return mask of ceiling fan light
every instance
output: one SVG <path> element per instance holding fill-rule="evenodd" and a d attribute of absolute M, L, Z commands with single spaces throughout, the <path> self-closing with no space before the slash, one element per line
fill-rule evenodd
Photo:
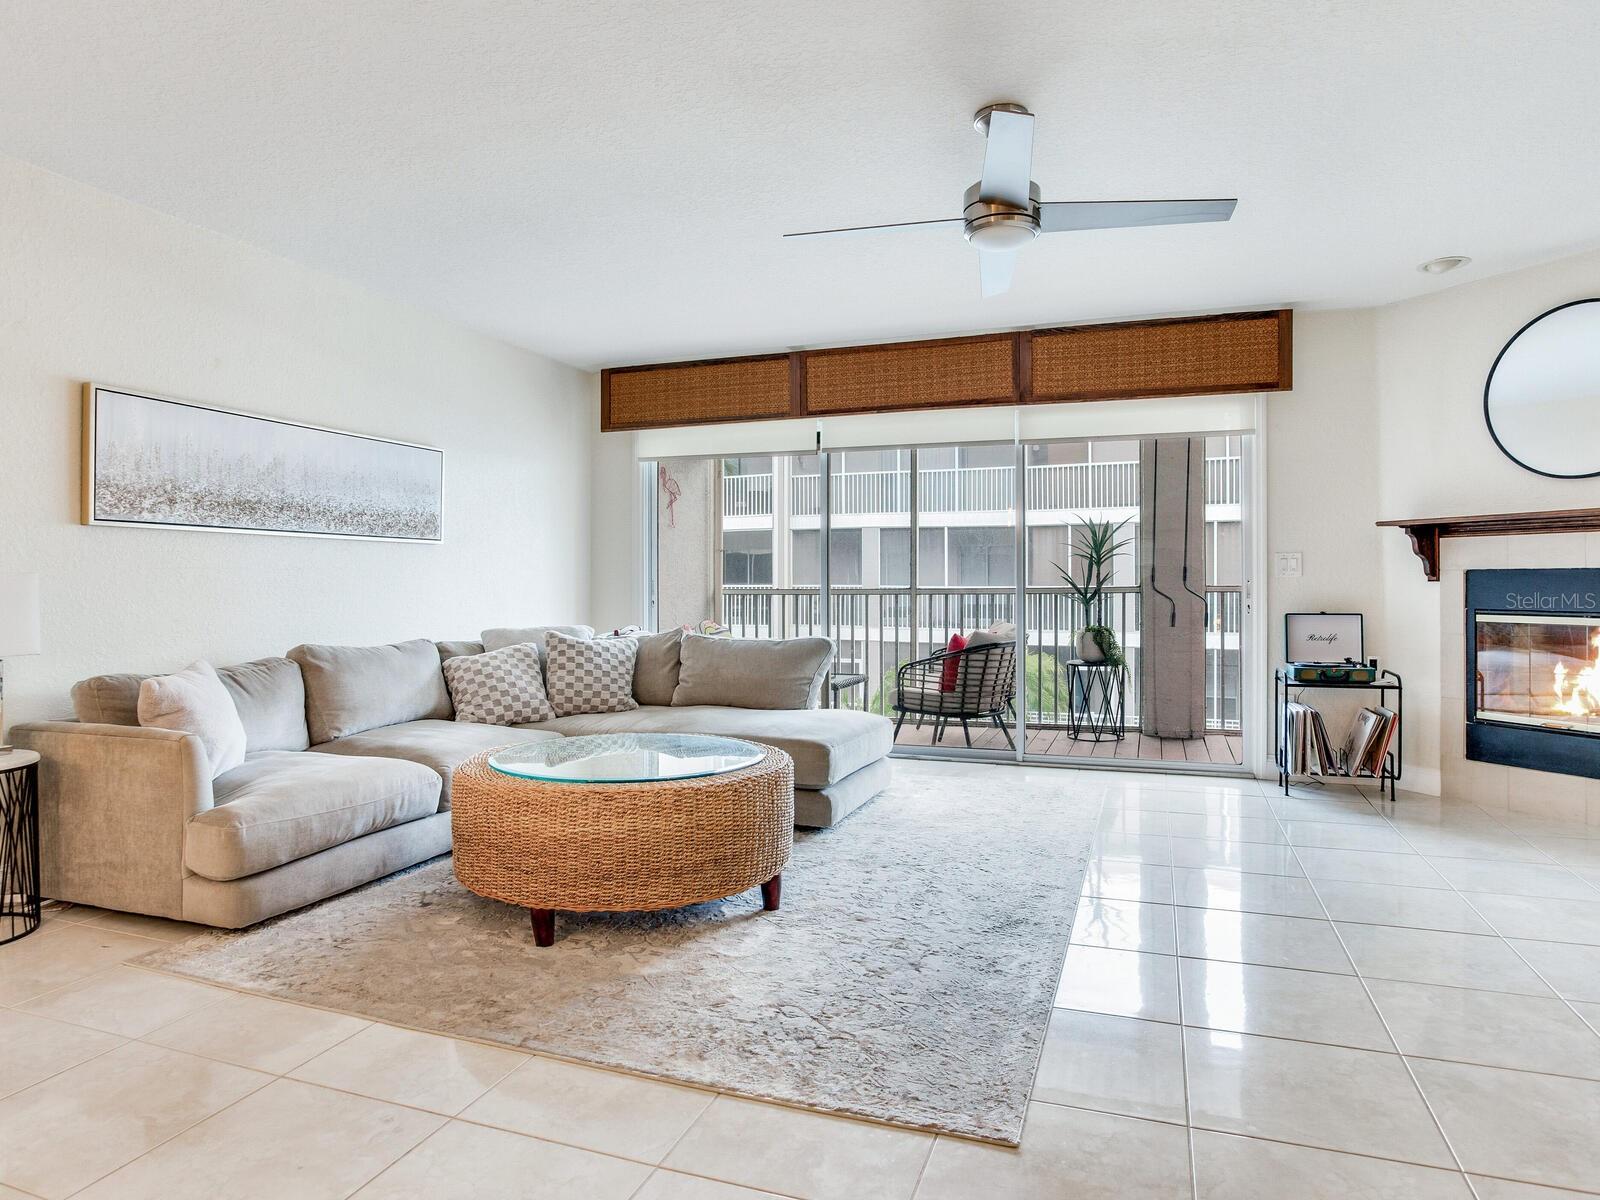
<path fill-rule="evenodd" d="M 1005 216 L 991 216 L 969 223 L 965 231 L 966 239 L 978 250 L 986 252 L 1009 252 L 1017 250 L 1033 241 L 1038 236 L 1038 225 L 1030 219 L 1019 215 L 1015 217 Z"/>

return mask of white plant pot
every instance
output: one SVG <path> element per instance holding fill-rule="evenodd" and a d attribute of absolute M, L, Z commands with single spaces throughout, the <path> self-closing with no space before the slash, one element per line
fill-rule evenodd
<path fill-rule="evenodd" d="M 1090 630 L 1086 629 L 1078 632 L 1076 639 L 1077 652 L 1079 659 L 1085 662 L 1096 662 L 1103 661 L 1105 656 Z"/>

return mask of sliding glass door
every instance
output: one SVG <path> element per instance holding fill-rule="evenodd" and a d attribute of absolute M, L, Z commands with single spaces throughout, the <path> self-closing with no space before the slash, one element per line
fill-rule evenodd
<path fill-rule="evenodd" d="M 1247 435 L 1039 442 L 1027 446 L 1027 674 L 1025 691 L 1029 758 L 1162 762 L 1231 769 L 1243 764 L 1241 697 L 1245 564 L 1242 454 Z M 1109 659 L 1111 666 L 1083 666 L 1084 658 Z M 1095 593 L 1090 611 L 1079 588 Z M 1116 715 L 1111 730 L 1100 718 L 1109 711 Z"/>
<path fill-rule="evenodd" d="M 820 454 L 679 459 L 657 463 L 656 601 L 662 626 L 715 622 L 745 637 L 830 636 L 837 650 L 824 703 L 901 717 L 896 744 L 907 753 L 1018 757 L 1047 762 L 1154 762 L 1233 770 L 1243 763 L 1241 682 L 1245 629 L 1247 472 L 1241 470 L 1249 434 L 980 443 L 833 451 Z M 964 642 L 1012 639 L 1004 695 L 973 689 L 963 667 L 916 668 L 959 638 Z"/>

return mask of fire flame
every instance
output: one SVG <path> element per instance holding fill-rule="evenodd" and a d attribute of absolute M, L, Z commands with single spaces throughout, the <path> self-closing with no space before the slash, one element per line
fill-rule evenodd
<path fill-rule="evenodd" d="M 1594 659 L 1569 679 L 1569 673 L 1564 663 L 1557 663 L 1553 670 L 1556 701 L 1555 710 L 1576 717 L 1585 717 L 1600 712 L 1600 632 L 1596 632 L 1591 642 L 1594 652 Z"/>

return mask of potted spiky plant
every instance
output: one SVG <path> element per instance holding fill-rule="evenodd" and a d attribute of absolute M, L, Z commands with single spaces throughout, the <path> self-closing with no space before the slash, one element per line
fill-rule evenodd
<path fill-rule="evenodd" d="M 1076 635 L 1077 655 L 1085 662 L 1106 662 L 1115 667 L 1125 666 L 1125 658 L 1114 632 L 1106 622 L 1107 588 L 1115 556 L 1127 547 L 1128 539 L 1120 536 L 1131 517 L 1116 522 L 1091 520 L 1081 522 L 1081 547 L 1082 569 L 1076 576 L 1058 563 L 1053 563 L 1063 582 L 1083 611 L 1086 624 Z"/>

